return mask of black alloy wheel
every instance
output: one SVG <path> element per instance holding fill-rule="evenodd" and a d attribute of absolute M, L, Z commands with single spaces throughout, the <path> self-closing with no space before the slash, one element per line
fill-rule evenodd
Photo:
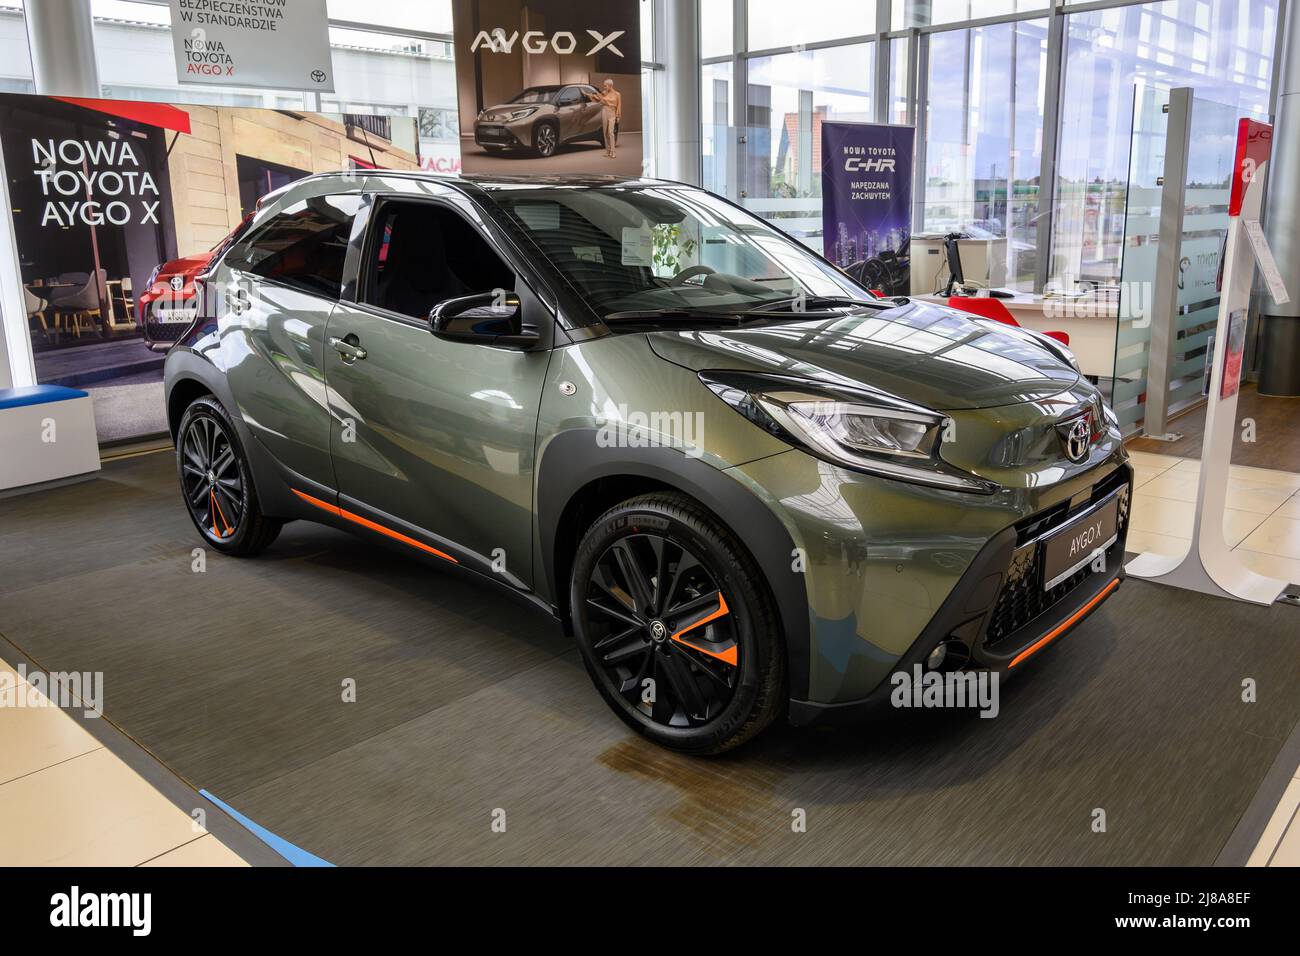
<path fill-rule="evenodd" d="M 224 553 L 249 557 L 262 550 L 276 538 L 284 523 L 283 519 L 266 516 L 262 513 L 246 456 L 230 419 L 221 404 L 213 396 L 205 395 L 194 400 L 187 409 L 177 431 L 177 469 L 182 492 L 190 517 L 207 542 Z"/>
<path fill-rule="evenodd" d="M 183 493 L 196 523 L 205 535 L 219 541 L 234 535 L 245 513 L 246 493 L 230 437 L 214 417 L 204 415 L 192 417 L 179 445 Z"/>
<path fill-rule="evenodd" d="M 624 501 L 603 514 L 587 529 L 575 552 L 570 579 L 569 608 L 580 652 L 597 689 L 617 715 L 636 731 L 667 747 L 694 754 L 715 754 L 734 748 L 760 732 L 779 715 L 786 699 L 784 646 L 778 615 L 761 570 L 733 532 L 699 503 L 679 492 L 659 491 Z"/>
<path fill-rule="evenodd" d="M 670 727 L 689 727 L 704 724 L 721 713 L 734 696 L 738 679 L 740 650 L 725 595 L 697 557 L 680 545 L 652 532 L 626 536 L 608 547 L 594 566 L 586 603 L 593 617 L 593 652 L 621 694 L 651 721 Z"/>

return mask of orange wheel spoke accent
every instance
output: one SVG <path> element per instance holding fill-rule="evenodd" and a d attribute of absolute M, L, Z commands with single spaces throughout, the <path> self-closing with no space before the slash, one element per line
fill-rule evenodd
<path fill-rule="evenodd" d="M 721 592 L 718 594 L 718 608 L 675 632 L 669 639 L 706 655 L 722 661 L 732 666 L 737 666 L 738 658 L 737 648 L 735 643 L 721 651 L 712 650 L 699 644 L 682 639 L 682 635 L 729 614 L 729 609 Z"/>

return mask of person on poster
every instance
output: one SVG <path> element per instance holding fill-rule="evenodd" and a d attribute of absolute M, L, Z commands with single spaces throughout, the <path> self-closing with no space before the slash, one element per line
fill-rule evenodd
<path fill-rule="evenodd" d="M 602 84 L 602 89 L 598 92 L 589 92 L 585 94 L 588 100 L 602 103 L 603 134 L 606 148 L 605 155 L 610 159 L 616 158 L 617 133 L 618 125 L 621 121 L 622 95 L 616 88 L 612 78 L 606 78 Z"/>

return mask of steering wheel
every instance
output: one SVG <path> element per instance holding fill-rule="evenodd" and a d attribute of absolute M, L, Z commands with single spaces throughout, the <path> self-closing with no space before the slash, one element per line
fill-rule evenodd
<path fill-rule="evenodd" d="M 674 287 L 683 285 L 689 280 L 697 276 L 705 276 L 713 274 L 717 271 L 706 265 L 698 264 L 682 270 L 669 280 L 669 285 Z"/>

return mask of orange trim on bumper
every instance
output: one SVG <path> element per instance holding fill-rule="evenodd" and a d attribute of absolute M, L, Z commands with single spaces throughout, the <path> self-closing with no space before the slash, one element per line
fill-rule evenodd
<path fill-rule="evenodd" d="M 339 507 L 304 493 L 296 489 L 292 489 L 296 496 L 323 510 L 399 541 L 453 563 L 459 563 L 455 558 L 418 540 Z"/>
<path fill-rule="evenodd" d="M 1088 614 L 1118 588 L 1120 581 L 1117 577 L 1109 583 L 1106 587 L 1066 620 L 1017 655 L 1008 665 L 1008 669 L 1013 668 L 1042 649 L 1061 635 Z"/>

